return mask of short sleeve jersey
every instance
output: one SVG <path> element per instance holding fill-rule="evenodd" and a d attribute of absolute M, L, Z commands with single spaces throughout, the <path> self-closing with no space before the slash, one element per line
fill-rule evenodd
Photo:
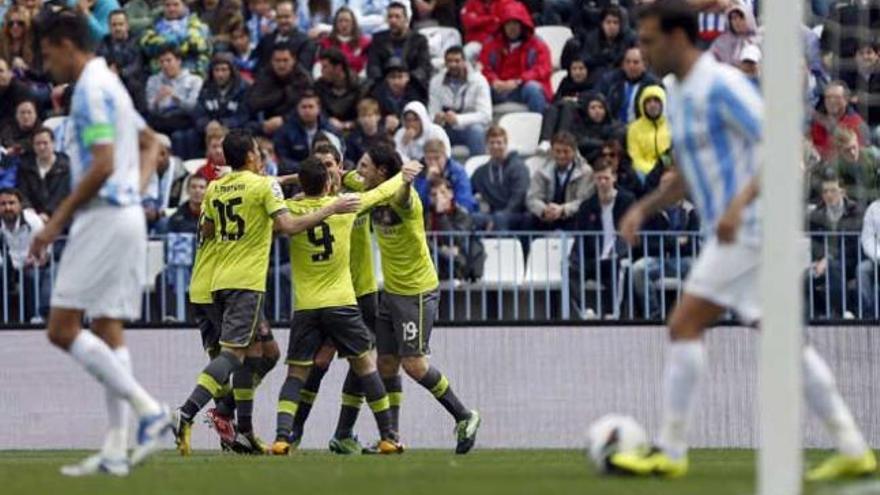
<path fill-rule="evenodd" d="M 390 198 L 401 185 L 402 181 L 399 174 L 373 190 L 359 194 L 361 198 L 361 207 L 359 212 L 351 214 L 338 214 L 329 217 L 317 225 L 292 237 L 290 244 L 290 258 L 295 291 L 294 306 L 296 310 L 304 310 L 355 305 L 356 301 L 356 293 L 352 281 L 351 258 L 351 240 L 353 227 L 361 213 Z M 305 215 L 318 210 L 332 203 L 337 198 L 326 196 L 319 198 L 306 198 L 286 201 L 287 207 L 295 215 Z"/>
<path fill-rule="evenodd" d="M 262 176 L 246 170 L 233 172 L 209 184 L 203 203 L 204 221 L 210 221 L 214 223 L 215 264 L 212 276 L 211 291 L 230 289 L 241 289 L 265 292 L 265 287 L 273 232 L 274 216 L 286 210 L 280 186 L 274 178 Z"/>
<path fill-rule="evenodd" d="M 191 275 L 190 286 L 190 302 L 196 304 L 210 304 L 213 300 L 211 293 L 211 287 L 213 274 L 216 261 L 216 247 L 217 243 L 212 239 L 201 239 L 197 249 Z M 203 215 L 200 219 L 200 226 L 203 219 Z"/>
<path fill-rule="evenodd" d="M 423 206 L 416 191 L 411 191 L 409 208 L 405 208 L 396 204 L 391 200 L 373 209 L 371 216 L 380 249 L 385 291 L 392 294 L 403 295 L 415 295 L 431 291 L 437 288 L 439 284 L 437 274 L 427 244 L 423 214 Z"/>
<path fill-rule="evenodd" d="M 103 58 L 96 57 L 88 62 L 77 81 L 72 95 L 70 112 L 74 138 L 68 142 L 65 151 L 70 158 L 71 184 L 75 187 L 82 179 L 93 163 L 92 145 L 113 145 L 113 171 L 96 195 L 100 201 L 113 206 L 128 206 L 140 204 L 140 159 L 139 132 L 146 127 L 144 120 L 137 112 L 127 91 L 117 76 L 109 70 Z"/>

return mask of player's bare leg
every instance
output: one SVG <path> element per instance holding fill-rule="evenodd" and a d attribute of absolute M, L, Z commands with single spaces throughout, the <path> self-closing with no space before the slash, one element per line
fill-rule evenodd
<path fill-rule="evenodd" d="M 687 426 L 698 381 L 703 374 L 706 366 L 705 348 L 702 338 L 707 328 L 723 315 L 725 308 L 699 297 L 685 293 L 670 317 L 668 323 L 671 342 L 664 372 L 663 384 L 664 404 L 662 424 L 658 442 L 658 448 L 646 455 L 639 453 L 622 453 L 612 456 L 611 462 L 617 469 L 634 474 L 643 475 L 655 474 L 672 477 L 683 476 L 687 471 Z"/>
<path fill-rule="evenodd" d="M 107 392 L 107 402 L 110 419 L 110 431 L 98 459 L 93 457 L 78 465 L 63 467 L 63 474 L 75 476 L 104 472 L 124 476 L 128 471 L 128 461 L 126 457 L 127 441 L 125 402 L 131 404 L 140 416 L 138 445 L 132 455 L 133 465 L 141 461 L 158 449 L 161 437 L 168 427 L 168 413 L 135 380 L 131 371 L 130 358 L 124 346 L 121 320 L 95 319 L 93 326 L 94 332 L 82 331 L 81 323 L 83 314 L 79 310 L 52 308 L 49 315 L 48 338 L 53 344 L 67 352 L 101 383 L 105 385 Z"/>

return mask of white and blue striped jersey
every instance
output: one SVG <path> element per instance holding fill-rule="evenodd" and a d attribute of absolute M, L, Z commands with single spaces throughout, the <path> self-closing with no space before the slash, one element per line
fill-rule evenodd
<path fill-rule="evenodd" d="M 699 213 L 704 237 L 709 239 L 715 236 L 718 221 L 734 198 L 758 172 L 758 150 L 762 135 L 764 106 L 759 91 L 744 75 L 734 68 L 717 62 L 712 55 L 703 54 L 683 81 L 673 80 L 668 89 L 668 118 L 671 126 L 674 156 L 678 169 L 685 178 L 693 200 Z M 760 239 L 760 223 L 757 204 L 753 202 L 745 211 L 739 238 L 744 242 L 757 243 Z"/>
<path fill-rule="evenodd" d="M 109 70 L 104 59 L 97 56 L 87 63 L 76 83 L 71 102 L 72 129 L 74 134 L 67 151 L 70 158 L 72 187 L 76 187 L 93 162 L 91 147 L 97 144 L 113 144 L 114 169 L 112 175 L 107 179 L 98 193 L 98 202 L 115 206 L 127 206 L 141 204 L 139 133 L 146 125 L 143 119 L 137 112 L 127 91 L 117 76 Z"/>

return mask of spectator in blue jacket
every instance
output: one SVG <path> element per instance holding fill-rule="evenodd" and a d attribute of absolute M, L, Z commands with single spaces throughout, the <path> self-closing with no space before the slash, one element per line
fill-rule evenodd
<path fill-rule="evenodd" d="M 249 84 L 242 79 L 231 55 L 227 53 L 221 53 L 214 56 L 210 65 L 207 79 L 201 89 L 195 109 L 196 125 L 196 131 L 201 132 L 212 122 L 216 122 L 227 128 L 232 129 L 242 127 L 247 123 L 249 115 L 245 101 L 245 97 Z"/>
<path fill-rule="evenodd" d="M 278 169 L 278 175 L 287 175 L 297 173 L 299 169 L 299 163 L 310 155 L 313 141 L 318 133 L 332 134 L 332 130 L 321 116 L 320 98 L 312 89 L 303 92 L 297 104 L 295 113 L 285 118 L 285 123 L 275 134 L 273 138 L 274 147 L 279 160 Z"/>
<path fill-rule="evenodd" d="M 424 152 L 425 169 L 414 181 L 415 188 L 419 195 L 425 210 L 428 211 L 431 203 L 430 189 L 432 181 L 442 179 L 448 182 L 452 188 L 454 203 L 472 213 L 477 211 L 477 203 L 473 195 L 471 183 L 466 171 L 463 166 L 451 158 L 447 157 L 446 143 L 439 139 L 430 139 L 425 143 Z"/>

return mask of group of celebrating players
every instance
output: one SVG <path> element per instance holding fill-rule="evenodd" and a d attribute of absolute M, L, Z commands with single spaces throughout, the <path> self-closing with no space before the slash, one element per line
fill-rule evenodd
<path fill-rule="evenodd" d="M 327 365 L 313 366 L 337 353 L 351 364 L 343 388 L 339 424 L 329 447 L 334 453 L 351 454 L 363 450 L 352 432 L 361 404 L 365 399 L 376 419 L 380 441 L 365 449 L 364 453 L 392 454 L 404 451 L 398 435 L 401 394 L 400 367 L 435 397 L 456 420 L 457 453 L 466 454 L 473 447 L 480 421 L 478 412 L 465 408 L 452 389 L 447 378 L 428 362 L 429 342 L 438 296 L 438 281 L 425 238 L 422 204 L 410 185 L 423 168 L 417 161 L 404 164 L 392 145 L 379 143 L 368 150 L 354 171 L 343 174 L 340 153 L 331 145 L 318 145 L 314 154 L 302 163 L 298 175 L 283 180 L 298 182 L 303 193 L 285 202 L 278 180 L 263 175 L 260 151 L 254 138 L 246 131 L 233 131 L 223 140 L 224 155 L 233 172 L 211 183 L 206 193 L 201 221 L 201 238 L 193 272 L 190 297 L 196 307 L 203 343 L 212 359 L 199 376 L 194 391 L 173 416 L 173 426 L 180 454 L 189 455 L 192 419 L 213 398 L 219 405 L 207 414 L 220 435 L 222 445 L 234 451 L 286 455 L 301 440 L 303 425 Z M 279 394 L 276 437 L 270 449 L 254 434 L 252 418 L 254 388 L 274 365 L 277 349 L 261 312 L 273 232 L 289 235 L 292 278 L 295 291 L 294 312 L 287 355 L 288 374 Z M 377 235 L 386 287 L 377 308 L 378 290 L 373 268 L 369 218 Z M 236 423 L 229 421 L 234 404 Z"/>

